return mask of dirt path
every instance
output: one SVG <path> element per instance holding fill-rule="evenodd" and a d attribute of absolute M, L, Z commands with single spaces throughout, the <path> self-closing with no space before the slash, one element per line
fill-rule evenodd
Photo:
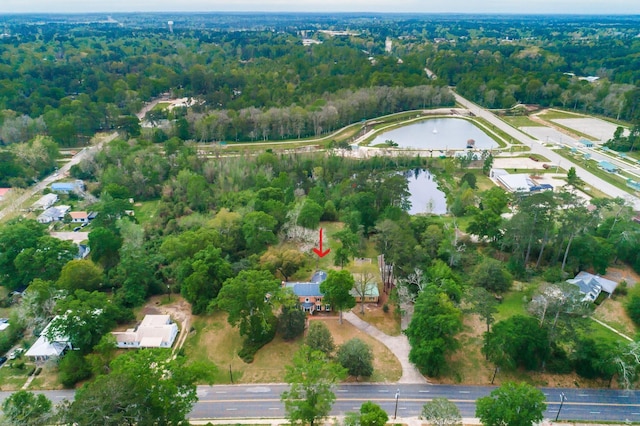
<path fill-rule="evenodd" d="M 397 383 L 418 384 L 427 384 L 429 383 L 413 364 L 409 360 L 409 356 L 410 346 L 406 335 L 394 336 L 390 336 L 384 333 L 374 326 L 362 320 L 356 314 L 350 312 L 343 312 L 343 318 L 362 331 L 368 334 L 385 345 L 396 357 L 402 366 L 402 376 Z"/>
<path fill-rule="evenodd" d="M 143 314 L 156 314 L 169 315 L 180 327 L 180 331 L 173 347 L 172 353 L 176 353 L 184 344 L 189 333 L 192 322 L 191 305 L 181 297 L 177 295 L 172 297 L 172 301 L 169 303 L 164 305 L 160 304 L 161 298 L 157 297 L 150 300 L 150 304 L 143 309 Z"/>

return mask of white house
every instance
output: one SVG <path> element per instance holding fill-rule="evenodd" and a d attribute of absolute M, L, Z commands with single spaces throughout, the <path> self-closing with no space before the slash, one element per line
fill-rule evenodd
<path fill-rule="evenodd" d="M 178 328 L 176 324 L 172 322 L 169 315 L 146 315 L 140 324 L 135 328 L 126 330 L 125 332 L 112 332 L 116 339 L 118 348 L 170 348 L 172 345 L 178 333 Z"/>
<path fill-rule="evenodd" d="M 39 199 L 32 205 L 32 209 L 37 210 L 45 210 L 52 206 L 58 201 L 58 195 L 53 193 L 49 193 L 44 195 Z"/>
<path fill-rule="evenodd" d="M 601 292 L 606 292 L 610 298 L 618 284 L 614 281 L 603 278 L 597 275 L 594 275 L 584 271 L 582 271 L 573 279 L 566 280 L 569 283 L 578 286 L 581 294 L 584 294 L 583 301 L 588 301 L 593 302 L 597 299 Z"/>
<path fill-rule="evenodd" d="M 55 221 L 59 221 L 63 220 L 66 213 L 70 210 L 70 206 L 62 205 L 47 208 L 43 213 L 38 216 L 36 220 L 40 223 L 47 224 Z"/>
<path fill-rule="evenodd" d="M 59 357 L 68 349 L 72 349 L 71 343 L 70 343 L 68 338 L 64 336 L 55 336 L 53 340 L 50 341 L 46 336 L 48 330 L 52 322 L 56 320 L 58 317 L 57 315 L 42 331 L 39 337 L 36 341 L 25 354 L 26 357 L 30 358 L 34 361 L 48 361 L 50 358 Z"/>
<path fill-rule="evenodd" d="M 71 222 L 76 223 L 88 223 L 89 219 L 88 218 L 88 213 L 85 211 L 74 211 L 69 213 L 69 214 L 71 218 Z"/>

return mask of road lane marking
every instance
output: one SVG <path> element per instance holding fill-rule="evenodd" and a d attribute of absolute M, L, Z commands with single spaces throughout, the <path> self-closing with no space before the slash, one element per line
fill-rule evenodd
<path fill-rule="evenodd" d="M 596 411 L 591 411 L 590 414 L 599 414 L 602 412 Z"/>
<path fill-rule="evenodd" d="M 390 391 L 386 390 L 378 390 L 379 393 L 387 393 Z"/>
<path fill-rule="evenodd" d="M 236 411 L 239 409 L 235 408 L 228 408 L 225 410 L 230 411 Z"/>
<path fill-rule="evenodd" d="M 343 393 L 348 393 L 348 390 L 347 390 L 340 389 L 336 390 L 336 392 Z"/>
<path fill-rule="evenodd" d="M 270 407 L 269 410 L 278 410 L 281 408 L 277 407 Z"/>
<path fill-rule="evenodd" d="M 564 401 L 564 407 L 573 406 L 611 407 L 627 407 L 640 408 L 640 403 L 627 404 L 623 403 L 608 403 L 586 402 L 574 402 Z M 278 398 L 267 398 L 261 399 L 227 399 L 205 400 L 199 400 L 198 403 L 240 403 L 244 404 L 254 402 L 258 402 L 262 403 L 269 402 L 279 403 L 282 401 Z M 395 402 L 395 397 L 366 397 L 354 398 L 342 397 L 337 399 L 337 401 L 351 401 L 364 402 L 368 401 Z M 475 403 L 476 399 L 468 399 L 450 399 L 451 402 L 466 403 Z M 424 398 L 401 398 L 406 402 L 424 402 Z M 552 401 L 547 401 L 547 405 L 552 406 L 556 406 L 560 405 L 560 402 Z"/>
<path fill-rule="evenodd" d="M 224 391 L 217 391 L 214 393 L 219 394 L 225 394 L 228 392 Z"/>
<path fill-rule="evenodd" d="M 459 391 L 459 393 L 464 394 L 468 394 L 471 392 L 469 391 Z"/>
<path fill-rule="evenodd" d="M 586 397 L 590 395 L 586 394 L 578 394 L 578 396 L 582 397 Z"/>
<path fill-rule="evenodd" d="M 420 390 L 419 393 L 428 393 L 431 391 L 427 390 Z"/>

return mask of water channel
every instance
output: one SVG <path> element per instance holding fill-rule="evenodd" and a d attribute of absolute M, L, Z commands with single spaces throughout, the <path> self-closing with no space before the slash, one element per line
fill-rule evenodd
<path fill-rule="evenodd" d="M 409 214 L 413 215 L 421 213 L 427 213 L 431 214 L 442 215 L 447 212 L 447 207 L 445 195 L 439 188 L 434 176 L 427 170 L 423 170 L 417 169 L 416 171 L 412 171 L 405 174 L 407 178 L 410 195 L 409 200 L 411 203 Z"/>
<path fill-rule="evenodd" d="M 438 118 L 425 120 L 384 132 L 375 137 L 369 146 L 383 144 L 388 140 L 392 140 L 401 148 L 445 150 L 462 150 L 468 147 L 476 149 L 490 149 L 498 147 L 498 144 L 471 121 L 457 118 Z M 469 146 L 471 139 L 473 142 Z"/>

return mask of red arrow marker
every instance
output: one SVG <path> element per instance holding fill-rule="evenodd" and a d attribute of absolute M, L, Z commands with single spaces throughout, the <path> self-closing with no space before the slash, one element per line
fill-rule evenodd
<path fill-rule="evenodd" d="M 313 252 L 315 253 L 321 258 L 327 255 L 330 251 L 330 249 L 323 251 L 323 230 L 321 227 L 319 233 L 320 238 L 319 243 L 319 248 L 313 248 Z"/>

